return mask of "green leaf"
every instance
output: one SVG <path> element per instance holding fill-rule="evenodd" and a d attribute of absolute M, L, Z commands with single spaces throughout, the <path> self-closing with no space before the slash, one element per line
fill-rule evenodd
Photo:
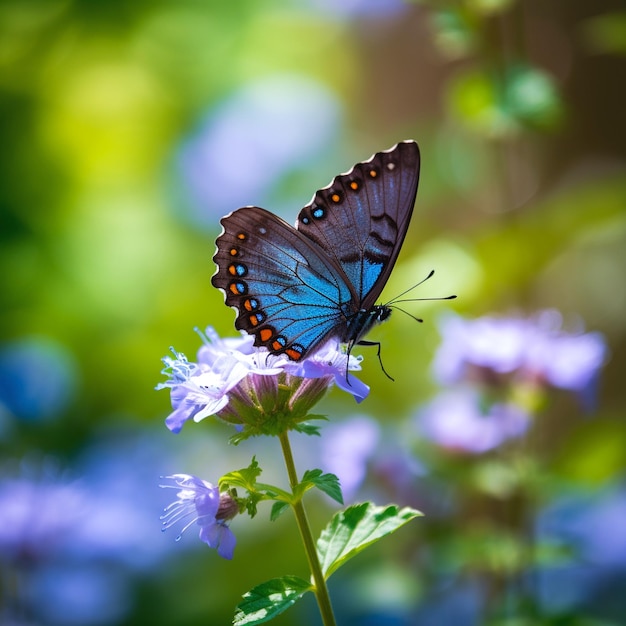
<path fill-rule="evenodd" d="M 243 600 L 237 607 L 233 622 L 234 626 L 240 626 L 258 624 L 268 621 L 283 612 L 291 606 L 307 592 L 314 589 L 310 583 L 296 576 L 286 576 L 267 581 L 255 587 L 243 596 Z"/>
<path fill-rule="evenodd" d="M 290 505 L 286 502 L 278 501 L 273 504 L 270 515 L 270 520 L 275 521 Z"/>
<path fill-rule="evenodd" d="M 316 436 L 320 436 L 320 426 L 314 425 L 307 422 L 302 422 L 294 426 L 294 431 L 302 433 L 308 435 Z M 307 415 L 308 419 L 314 418 L 315 419 L 328 419 L 323 416 L 317 416 Z"/>
<path fill-rule="evenodd" d="M 229 443 L 234 446 L 238 445 L 249 438 L 250 438 L 250 434 L 245 431 L 243 431 L 234 434 L 228 439 Z"/>
<path fill-rule="evenodd" d="M 332 473 L 322 474 L 322 470 L 318 469 L 313 470 L 308 470 L 303 474 L 302 483 L 310 483 L 339 503 L 343 505 L 343 498 L 338 477 Z"/>
<path fill-rule="evenodd" d="M 317 543 L 317 551 L 325 578 L 329 576 L 348 560 L 376 541 L 398 529 L 412 519 L 423 514 L 418 511 L 408 507 L 400 509 L 397 505 L 377 506 L 370 502 L 366 502 L 361 504 L 353 505 L 335 515 L 322 533 Z"/>
<path fill-rule="evenodd" d="M 228 473 L 221 477 L 218 484 L 220 491 L 224 491 L 233 487 L 241 487 L 251 492 L 255 490 L 256 484 L 256 480 L 262 471 L 258 464 L 254 456 L 251 463 L 248 467 Z"/>
<path fill-rule="evenodd" d="M 257 513 L 258 504 L 262 499 L 262 495 L 255 493 L 250 493 L 248 497 L 243 501 L 245 505 L 245 509 L 251 518 L 255 517 Z"/>
<path fill-rule="evenodd" d="M 257 492 L 265 497 L 265 499 L 270 499 L 279 500 L 290 504 L 293 500 L 292 494 L 276 486 L 265 483 L 256 483 L 255 487 Z"/>

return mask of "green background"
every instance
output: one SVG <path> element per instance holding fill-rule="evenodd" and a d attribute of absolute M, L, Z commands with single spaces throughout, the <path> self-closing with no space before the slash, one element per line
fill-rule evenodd
<path fill-rule="evenodd" d="M 369 337 L 383 343 L 383 359 L 395 382 L 383 377 L 373 351 L 365 349 L 362 377 L 373 389 L 358 410 L 351 397 L 334 388 L 322 408 L 334 420 L 365 413 L 390 428 L 403 424 L 437 391 L 428 368 L 439 341 L 436 319 L 450 309 L 469 317 L 560 309 L 566 320 L 603 333 L 610 348 L 593 416 L 583 416 L 575 400 L 559 398 L 541 436 L 547 456 L 542 483 L 590 493 L 623 481 L 626 452 L 624 393 L 626 290 L 626 132 L 623 85 L 626 67 L 626 13 L 619 1 L 468 0 L 464 2 L 301 2 L 284 0 L 36 1 L 3 1 L 0 5 L 0 339 L 4 351 L 28 344 L 49 359 L 30 383 L 7 383 L 13 391 L 38 394 L 58 374 L 49 404 L 31 413 L 0 405 L 0 471 L 9 476 L 24 458 L 38 467 L 52 461 L 62 474 L 82 479 L 103 455 L 119 455 L 119 481 L 155 493 L 159 474 L 188 471 L 215 482 L 223 472 L 245 466 L 255 453 L 271 478 L 284 485 L 275 441 L 249 441 L 235 449 L 226 446 L 230 430 L 209 419 L 172 436 L 162 425 L 170 407 L 166 391 L 152 391 L 160 379 L 160 360 L 172 345 L 192 358 L 200 343 L 192 328 L 213 325 L 223 337 L 234 334 L 234 315 L 210 283 L 219 217 L 244 204 L 259 204 L 292 222 L 316 190 L 361 159 L 412 137 L 421 144 L 422 172 L 415 213 L 398 263 L 382 297 L 390 299 L 435 269 L 435 276 L 415 292 L 416 298 L 458 294 L 454 302 L 428 302 L 405 305 L 423 324 L 397 312 Z M 169 494 L 158 493 L 137 549 L 164 553 L 144 568 L 105 558 L 102 567 L 125 587 L 126 609 L 105 623 L 228 624 L 241 593 L 262 581 L 285 573 L 307 576 L 294 522 L 287 514 L 271 525 L 264 511 L 254 521 L 241 517 L 232 524 L 239 541 L 233 562 L 224 562 L 195 539 L 193 529 L 176 545 L 176 530 L 160 535 L 158 515 Z M 345 606 L 393 605 L 411 611 L 432 591 L 438 568 L 479 576 L 486 563 L 466 556 L 475 541 L 459 516 L 442 524 L 427 517 L 352 563 L 330 588 Z M 317 623 L 310 597 L 298 608 L 275 623 Z M 333 505 L 312 495 L 310 516 L 317 531 L 328 518 Z M 459 486 L 468 465 L 456 459 L 437 480 Z M 209 140 L 229 153 L 223 162 L 201 161 L 201 142 Z M 319 466 L 315 445 L 298 436 L 302 468 Z M 428 549 L 428 540 L 444 546 L 436 559 L 406 561 L 406 552 Z M 285 126 L 266 123 L 262 110 L 286 106 Z M 265 158 L 295 137 L 303 137 L 288 159 Z M 616 620 L 624 601 L 612 613 L 590 607 L 590 619 Z M 201 171 L 204 187 L 194 189 L 189 160 Z M 112 516 L 122 534 L 129 519 Z M 362 623 L 345 608 L 345 623 Z M 239 184 L 251 194 L 238 200 Z M 416 617 L 397 623 L 427 624 Z M 97 497 L 87 477 L 86 490 Z"/>

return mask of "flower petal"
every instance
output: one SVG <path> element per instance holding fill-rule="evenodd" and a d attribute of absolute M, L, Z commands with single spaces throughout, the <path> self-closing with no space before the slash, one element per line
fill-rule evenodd
<path fill-rule="evenodd" d="M 233 558 L 234 549 L 236 544 L 236 538 L 232 532 L 225 524 L 214 521 L 214 522 L 201 528 L 199 536 L 201 540 L 207 544 L 210 548 L 217 549 L 218 554 L 222 557 L 229 560 Z"/>

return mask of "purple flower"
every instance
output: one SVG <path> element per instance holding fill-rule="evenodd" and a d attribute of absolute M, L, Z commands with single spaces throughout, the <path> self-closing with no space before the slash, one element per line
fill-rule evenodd
<path fill-rule="evenodd" d="M 259 366 L 253 357 L 253 338 L 248 336 L 229 339 L 220 339 L 212 328 L 207 328 L 205 335 L 201 335 L 205 343 L 198 352 L 198 363 L 189 362 L 184 354 L 172 350 L 175 358 L 167 357 L 163 359 L 165 366 L 163 373 L 171 377 L 165 382 L 157 385 L 157 389 L 170 388 L 173 411 L 166 420 L 166 425 L 172 432 L 177 433 L 181 430 L 185 422 L 192 419 L 197 423 L 208 416 L 216 414 L 228 404 L 230 391 L 251 372 L 255 372 L 267 375 L 276 375 L 282 371 L 280 367 L 273 367 L 265 362 Z"/>
<path fill-rule="evenodd" d="M 317 402 L 334 381 L 343 389 L 352 393 L 358 403 L 368 395 L 369 388 L 347 371 L 360 369 L 360 358 L 344 355 L 330 342 L 301 363 L 293 363 L 284 354 L 272 355 L 267 349 L 253 347 L 253 337 L 244 334 L 241 338 L 220 339 L 212 328 L 207 328 L 205 335 L 200 334 L 205 344 L 199 350 L 197 363 L 189 362 L 185 356 L 172 349 L 174 357 L 164 357 L 164 372 L 170 379 L 158 385 L 156 389 L 169 388 L 173 410 L 166 420 L 167 427 L 174 433 L 179 432 L 188 420 L 200 421 L 211 414 L 237 425 L 258 420 L 258 414 L 286 410 L 297 411 L 300 417 Z M 291 391 L 286 404 L 284 392 L 279 393 L 279 382 Z"/>
<path fill-rule="evenodd" d="M 23 624 L 27 614 L 29 624 L 99 625 L 125 622 L 132 605 L 131 596 L 133 570 L 153 567 L 169 547 L 162 542 L 146 541 L 146 529 L 154 515 L 153 491 L 141 484 L 141 473 L 155 474 L 149 464 L 154 450 L 146 448 L 146 441 L 131 441 L 126 429 L 110 448 L 96 445 L 80 463 L 82 471 L 64 469 L 58 460 L 47 456 L 41 459 L 35 452 L 22 459 L 8 459 L 0 464 L 0 570 L 7 579 L 21 580 L 26 584 L 16 603 L 11 601 L 0 610 L 2 624 Z M 163 464 L 162 445 L 157 459 Z"/>
<path fill-rule="evenodd" d="M 308 4 L 314 9 L 322 13 L 331 15 L 333 19 L 376 19 L 394 17 L 399 15 L 407 9 L 407 5 L 399 0 L 347 0 L 340 3 L 329 0 L 309 0 Z"/>
<path fill-rule="evenodd" d="M 590 489 L 571 489 L 539 512 L 535 521 L 538 540 L 541 544 L 555 544 L 561 546 L 560 553 L 564 557 L 553 563 L 547 562 L 538 572 L 539 595 L 545 607 L 552 612 L 570 611 L 600 598 L 603 603 L 607 603 L 607 590 L 614 587 L 608 581 L 622 580 L 626 571 L 626 486 L 623 480 L 602 486 L 594 483 Z M 623 585 L 615 584 L 615 593 L 623 595 Z"/>
<path fill-rule="evenodd" d="M 163 478 L 174 484 L 162 484 L 161 487 L 178 489 L 177 499 L 165 508 L 165 513 L 161 516 L 163 531 L 184 520 L 187 522 L 176 539 L 177 542 L 189 527 L 195 523 L 200 527 L 199 538 L 210 547 L 216 549 L 221 558 L 232 559 L 236 542 L 236 538 L 227 525 L 228 521 L 238 513 L 238 507 L 231 497 L 226 493 L 220 494 L 218 488 L 210 483 L 191 475 L 183 474 L 174 474 Z"/>
<path fill-rule="evenodd" d="M 36 480 L 20 477 L 4 478 L 0 483 L 0 558 L 13 562 L 22 562 L 31 563 L 43 560 L 65 550 L 72 539 L 76 526 L 85 516 L 88 510 L 87 495 L 74 484 L 46 477 Z"/>
<path fill-rule="evenodd" d="M 338 346 L 334 342 L 330 341 L 308 358 L 300 363 L 288 362 L 284 369 L 293 375 L 308 378 L 318 378 L 328 376 L 332 376 L 336 385 L 341 389 L 353 395 L 358 404 L 369 395 L 369 387 L 364 383 L 350 374 L 349 370 L 360 370 L 361 356 L 348 356 L 340 351 Z"/>
<path fill-rule="evenodd" d="M 496 403 L 486 408 L 482 407 L 480 394 L 475 390 L 466 387 L 442 393 L 423 409 L 418 418 L 418 427 L 424 436 L 441 446 L 448 449 L 479 454 L 495 448 L 506 441 L 524 434 L 530 423 L 530 416 L 518 406 L 511 403 Z"/>
<path fill-rule="evenodd" d="M 222 215 L 236 206 L 246 205 L 252 197 L 258 203 L 267 200 L 282 177 L 299 169 L 320 155 L 328 153 L 336 137 L 341 114 L 339 98 L 321 83 L 295 74 L 284 74 L 264 77 L 244 85 L 224 100 L 212 110 L 194 136 L 190 137 L 180 150 L 179 164 L 194 205 L 191 217 L 201 223 L 213 222 L 214 217 L 206 213 L 210 210 Z M 244 170 L 247 176 L 238 175 Z"/>
<path fill-rule="evenodd" d="M 489 385 L 513 382 L 530 383 L 536 385 L 546 385 L 579 393 L 587 398 L 592 391 L 600 369 L 606 357 L 606 342 L 600 333 L 570 333 L 562 330 L 562 316 L 554 310 L 547 310 L 528 318 L 499 318 L 486 316 L 472 320 L 466 320 L 457 316 L 449 316 L 441 322 L 442 343 L 435 357 L 433 367 L 436 379 L 443 384 L 450 384 L 462 381 L 476 381 Z"/>
<path fill-rule="evenodd" d="M 11 416 L 23 421 L 37 422 L 52 419 L 62 415 L 74 397 L 77 385 L 77 368 L 74 358 L 66 347 L 49 338 L 34 336 L 0 344 L 0 404 L 3 414 L 7 417 Z"/>
<path fill-rule="evenodd" d="M 329 425 L 325 430 L 325 435 L 321 442 L 321 452 L 323 467 L 334 474 L 339 478 L 345 501 L 351 501 L 366 477 L 368 463 L 379 445 L 381 438 L 380 427 L 375 421 L 365 416 L 357 416 L 340 423 Z"/>

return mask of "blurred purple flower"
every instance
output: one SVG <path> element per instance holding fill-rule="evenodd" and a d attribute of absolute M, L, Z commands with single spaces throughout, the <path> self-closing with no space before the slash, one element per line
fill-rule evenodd
<path fill-rule="evenodd" d="M 577 556 L 585 564 L 626 570 L 626 489 L 626 482 L 585 493 L 580 493 L 561 498 L 545 509 L 538 518 L 538 528 L 542 535 L 563 540 L 576 547 Z"/>
<path fill-rule="evenodd" d="M 619 607 L 623 616 L 623 582 L 626 577 L 626 486 L 623 482 L 586 493 L 572 493 L 553 502 L 537 515 L 536 530 L 538 541 L 561 546 L 561 559 L 538 570 L 536 578 L 539 586 L 539 595 L 545 609 L 551 612 L 571 611 L 578 607 L 596 602 L 604 604 L 607 599 L 607 591 L 613 586 L 615 607 Z"/>
<path fill-rule="evenodd" d="M 407 4 L 401 0 L 344 0 L 340 3 L 333 0 L 308 0 L 308 3 L 315 9 L 339 18 L 355 18 L 359 19 L 368 18 L 376 18 L 391 17 L 406 12 L 407 8 Z"/>
<path fill-rule="evenodd" d="M 210 483 L 191 475 L 183 474 L 174 474 L 163 478 L 172 482 L 160 485 L 161 487 L 178 489 L 177 500 L 166 507 L 165 512 L 161 517 L 163 521 L 163 531 L 184 520 L 188 520 L 176 539 L 178 541 L 189 527 L 195 523 L 200 527 L 199 538 L 210 547 L 216 549 L 221 558 L 232 559 L 236 542 L 236 538 L 226 524 L 238 511 L 237 506 L 228 494 L 220 494 L 218 488 Z"/>
<path fill-rule="evenodd" d="M 321 459 L 324 469 L 334 474 L 339 478 L 345 502 L 351 501 L 365 478 L 367 471 L 367 466 L 380 441 L 380 428 L 376 421 L 365 416 L 357 416 L 336 424 L 329 425 L 324 431 L 324 436 L 321 440 Z"/>
<path fill-rule="evenodd" d="M 91 561 L 78 563 L 70 562 L 49 564 L 34 571 L 30 577 L 28 594 L 34 605 L 33 610 L 38 618 L 37 624 L 72 626 L 103 626 L 128 623 L 128 614 L 133 606 L 133 594 L 132 581 L 124 572 L 112 567 Z M 18 619 L 16 623 L 8 622 L 5 626 L 25 626 L 25 622 Z"/>
<path fill-rule="evenodd" d="M 20 623 L 25 615 L 32 616 L 37 623 L 94 625 L 117 622 L 124 619 L 130 607 L 130 595 L 123 571 L 114 577 L 110 575 L 111 563 L 108 559 L 106 566 L 93 558 L 94 554 L 102 555 L 100 541 L 106 542 L 106 537 L 98 536 L 85 540 L 80 531 L 95 517 L 94 499 L 74 481 L 70 481 L 61 476 L 57 468 L 48 461 L 44 467 L 38 468 L 31 462 L 23 463 L 18 472 L 8 471 L 12 476 L 0 479 L 0 571 L 5 569 L 23 583 L 22 592 L 3 598 L 8 601 L 0 612 L 2 623 Z M 86 575 L 85 567 L 88 562 L 88 575 L 78 576 L 79 572 Z M 68 594 L 70 583 L 75 593 Z M 13 621 L 13 614 L 19 616 Z"/>
<path fill-rule="evenodd" d="M 340 103 L 334 94 L 320 83 L 303 76 L 286 74 L 266 77 L 246 85 L 214 109 L 197 134 L 183 146 L 179 159 L 186 185 L 194 198 L 198 221 L 213 222 L 214 217 L 205 215 L 208 209 L 221 216 L 238 206 L 263 203 L 280 178 L 304 165 L 317 155 L 327 152 L 329 143 L 336 138 L 341 115 Z"/>
<path fill-rule="evenodd" d="M 525 433 L 530 423 L 530 416 L 516 405 L 509 403 L 497 403 L 483 409 L 480 394 L 474 389 L 460 388 L 441 393 L 421 411 L 418 417 L 418 427 L 425 437 L 447 449 L 479 454 L 492 449 L 513 438 L 519 437 Z"/>
<path fill-rule="evenodd" d="M 75 392 L 77 372 L 75 361 L 69 351 L 61 344 L 51 339 L 43 337 L 28 337 L 5 344 L 0 347 L 0 406 L 10 414 L 22 420 L 35 421 L 53 418 L 63 412 L 71 401 Z"/>
<path fill-rule="evenodd" d="M 154 482 L 154 477 L 163 473 L 164 467 L 169 471 L 180 463 L 180 455 L 184 455 L 185 461 L 189 462 L 189 448 L 174 452 L 166 432 L 138 429 L 132 425 L 111 423 L 99 431 L 96 438 L 83 449 L 81 456 L 77 459 L 77 469 L 81 477 L 81 484 L 89 486 L 89 491 L 98 495 L 89 499 L 88 513 L 82 523 L 74 529 L 74 540 L 69 548 L 74 559 L 92 563 L 98 559 L 121 564 L 125 570 L 143 572 L 153 569 L 156 563 L 170 554 L 174 548 L 167 539 L 146 541 L 146 531 L 154 522 L 154 510 L 164 506 L 163 493 Z M 176 448 L 185 443 L 176 441 Z"/>
<path fill-rule="evenodd" d="M 463 626 L 479 626 L 485 624 L 484 613 L 485 599 L 487 592 L 482 581 L 465 576 L 456 578 L 452 575 L 440 575 L 440 579 L 433 582 L 418 603 L 409 623 L 421 626 L 437 626 L 453 624 L 463 624 Z M 435 570 L 437 565 L 431 565 Z"/>
<path fill-rule="evenodd" d="M 72 541 L 75 529 L 86 515 L 89 508 L 87 495 L 76 484 L 50 477 L 34 479 L 18 476 L 0 480 L 0 560 L 25 564 L 41 562 L 58 554 Z"/>
<path fill-rule="evenodd" d="M 405 504 L 414 503 L 419 489 L 418 481 L 426 472 L 425 467 L 412 451 L 405 448 L 405 440 L 397 441 L 394 432 L 384 432 L 377 421 L 364 415 L 357 415 L 345 420 L 325 426 L 323 436 L 316 443 L 316 463 L 339 478 L 345 502 L 360 500 L 394 499 Z"/>
<path fill-rule="evenodd" d="M 425 486 L 424 477 L 428 474 L 428 469 L 422 460 L 418 457 L 414 451 L 406 449 L 406 441 L 400 440 L 383 450 L 379 448 L 370 464 L 370 481 L 373 485 L 376 497 L 368 497 L 367 499 L 377 500 L 383 497 L 398 502 L 411 505 L 421 509 L 427 495 Z M 445 503 L 444 489 L 437 489 L 436 503 L 429 507 L 429 517 Z"/>
<path fill-rule="evenodd" d="M 178 433 L 190 418 L 197 422 L 212 414 L 235 424 L 243 423 L 245 408 L 253 410 L 258 406 L 268 406 L 279 401 L 278 376 L 284 377 L 284 381 L 292 390 L 289 407 L 293 409 L 297 405 L 304 410 L 308 405 L 312 406 L 334 381 L 343 389 L 352 394 L 359 403 L 370 392 L 368 387 L 346 372 L 360 368 L 360 358 L 344 355 L 331 342 L 301 363 L 294 363 L 284 355 L 272 355 L 264 348 L 253 348 L 253 337 L 246 335 L 231 339 L 220 339 L 210 326 L 202 336 L 204 343 L 198 353 L 198 363 L 189 362 L 184 355 L 173 350 L 175 358 L 165 357 L 163 373 L 170 379 L 157 385 L 157 389 L 170 388 L 173 411 L 166 420 L 167 427 L 174 433 Z M 237 399 L 235 408 L 228 405 Z"/>
<path fill-rule="evenodd" d="M 483 317 L 472 320 L 466 320 L 458 316 L 448 316 L 440 324 L 443 341 L 435 357 L 433 368 L 436 379 L 443 384 L 453 384 L 464 380 L 490 384 L 514 382 L 541 384 L 576 392 L 587 400 L 591 399 L 599 371 L 606 357 L 606 342 L 600 333 L 570 333 L 562 330 L 562 316 L 554 310 L 547 310 L 529 318 L 510 318 Z"/>

